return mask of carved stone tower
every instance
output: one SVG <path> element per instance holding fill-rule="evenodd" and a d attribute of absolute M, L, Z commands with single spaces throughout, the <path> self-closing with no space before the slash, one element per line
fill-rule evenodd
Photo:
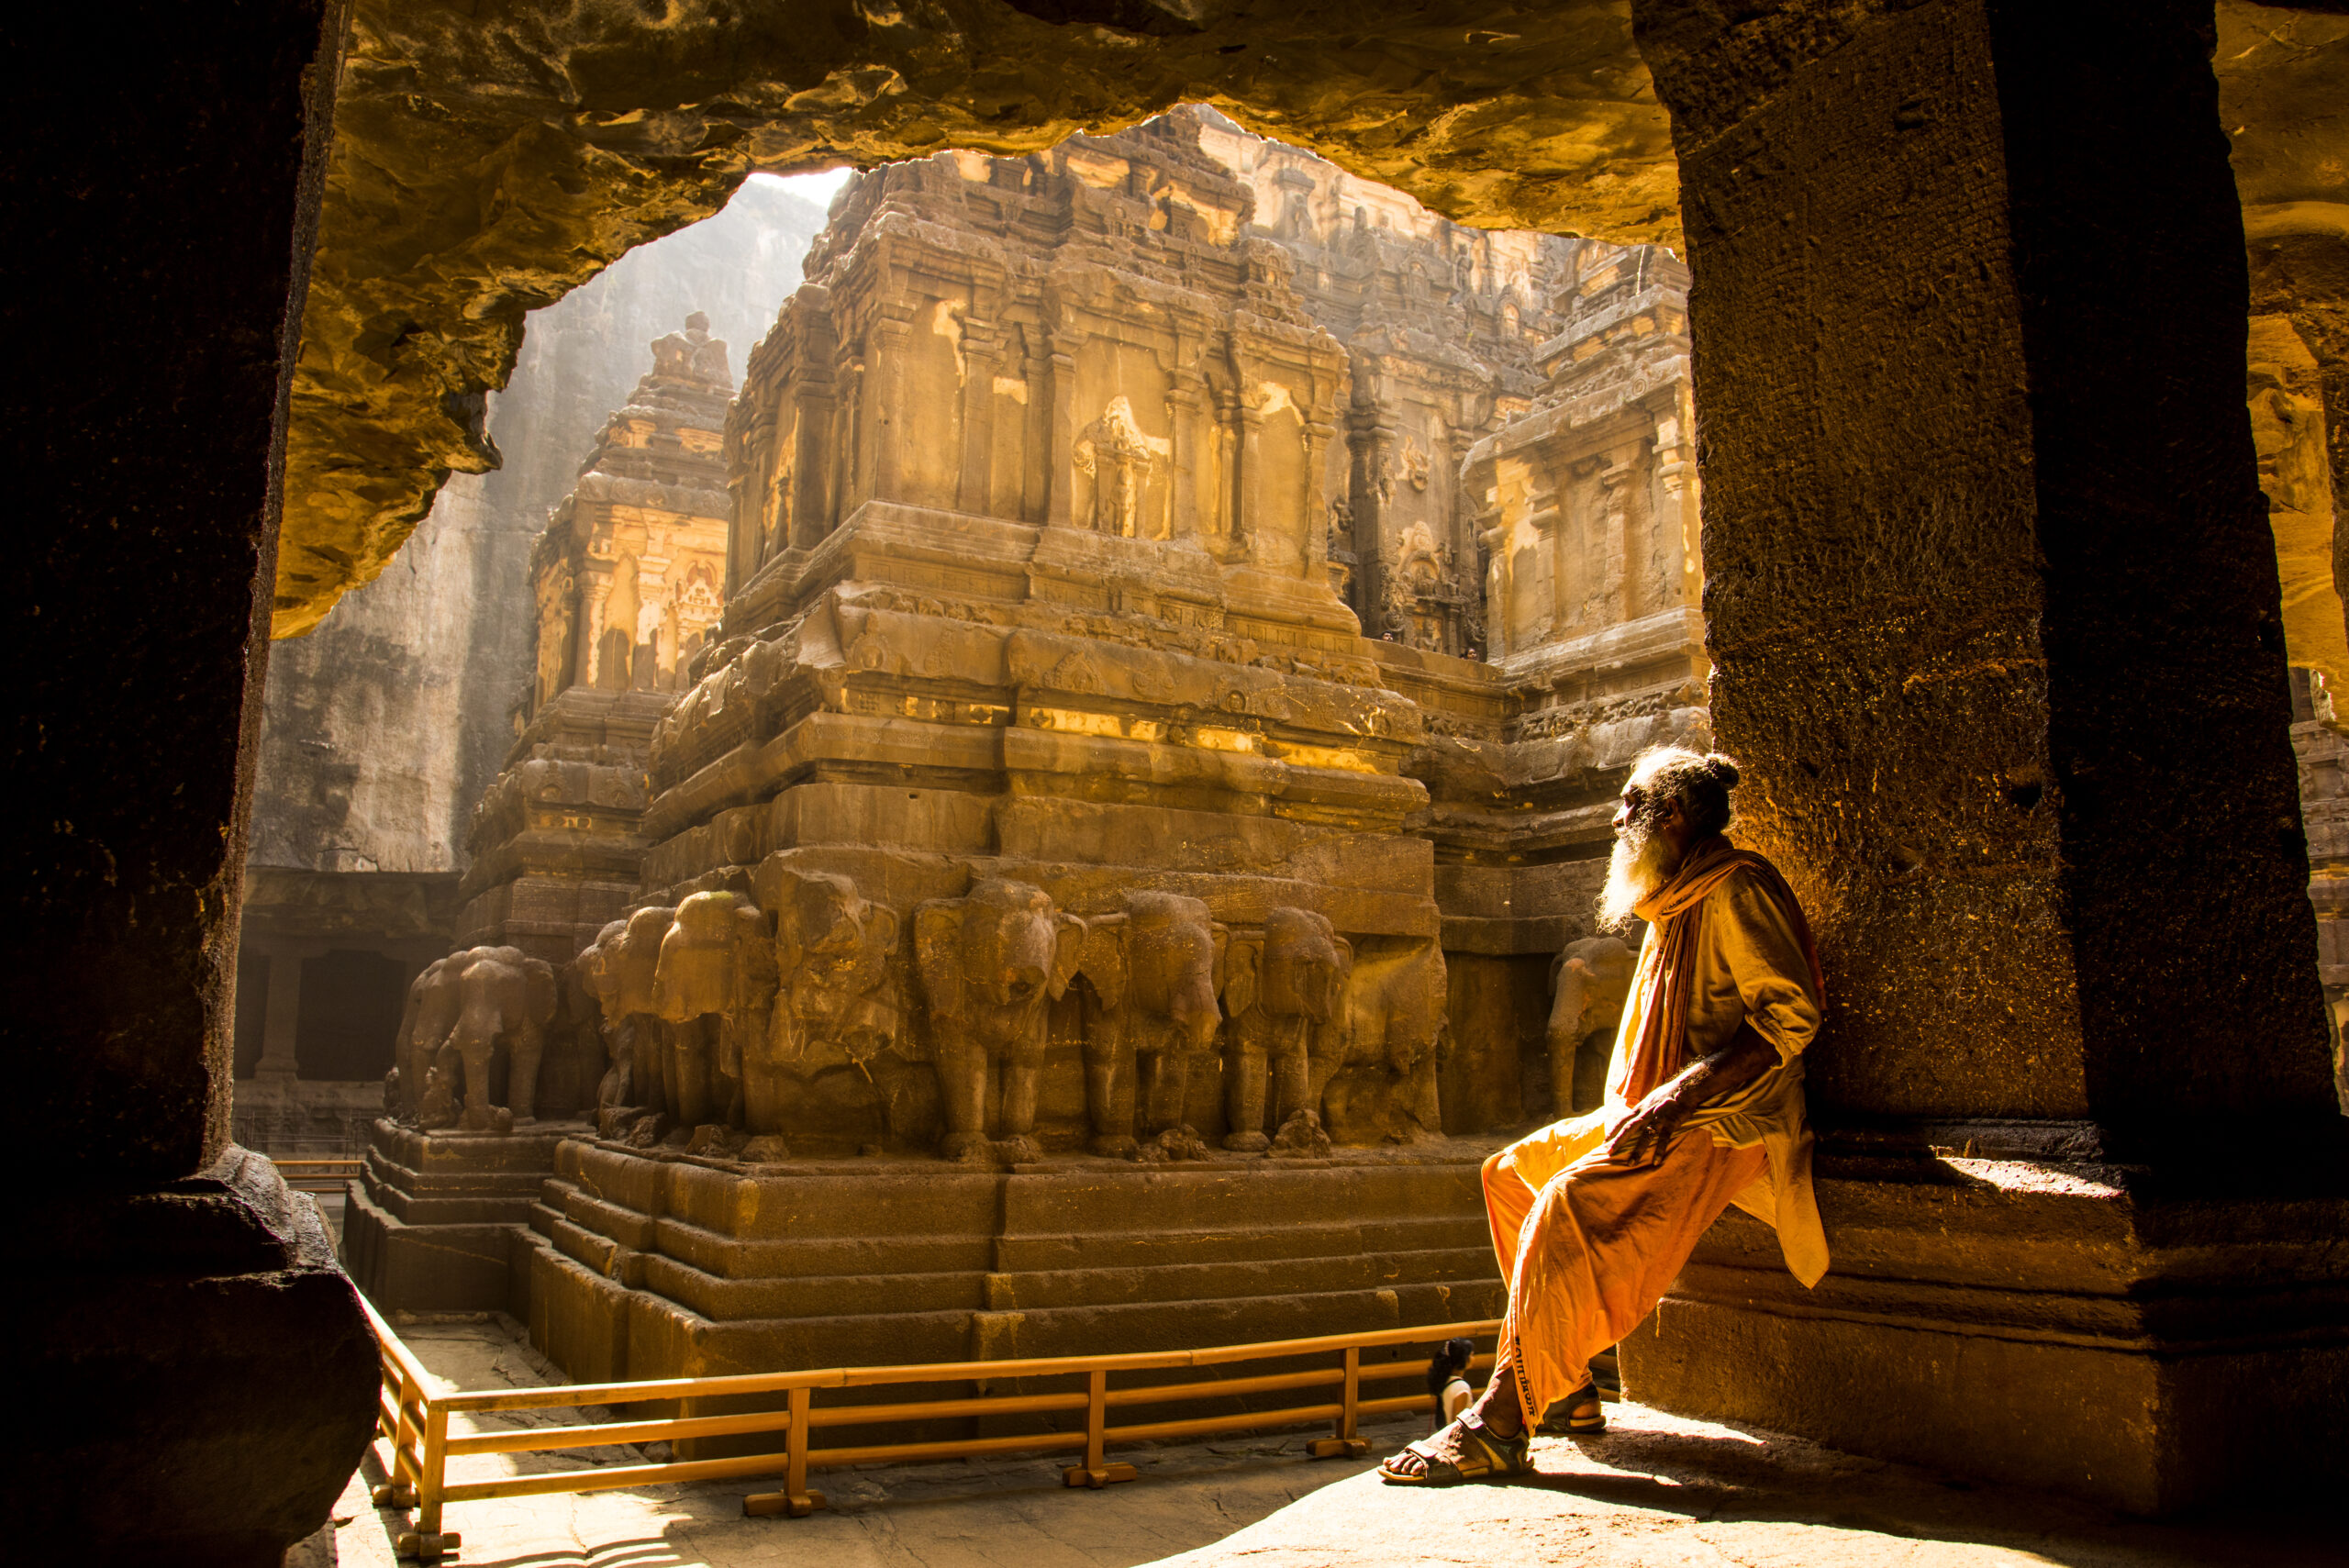
<path fill-rule="evenodd" d="M 722 612 L 728 522 L 721 434 L 733 385 L 725 350 L 699 313 L 651 346 L 655 365 L 610 419 L 533 551 L 539 643 L 527 718 L 504 770 L 473 814 L 460 946 L 508 943 L 555 963 L 568 961 L 634 897 L 644 842 L 637 828 L 645 803 L 643 763 L 654 725 L 676 699 L 684 670 Z"/>

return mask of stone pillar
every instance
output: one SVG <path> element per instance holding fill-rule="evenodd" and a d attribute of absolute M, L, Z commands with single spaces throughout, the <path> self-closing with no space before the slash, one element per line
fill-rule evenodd
<path fill-rule="evenodd" d="M 1079 425 L 1075 402 L 1075 354 L 1083 340 L 1074 333 L 1052 334 L 1046 399 L 1046 414 L 1049 447 L 1045 479 L 1047 524 L 1062 528 L 1073 523 L 1074 450 Z"/>
<path fill-rule="evenodd" d="M 269 964 L 268 995 L 264 1016 L 262 1051 L 255 1066 L 254 1080 L 278 1088 L 290 1087 L 298 1073 L 297 1038 L 302 974 L 306 950 L 304 944 L 273 942 L 265 950 Z"/>
<path fill-rule="evenodd" d="M 880 425 L 880 411 L 873 405 L 876 381 L 868 373 L 867 354 L 862 350 L 843 366 L 841 405 L 847 423 L 844 473 L 839 477 L 834 525 L 853 514 L 858 506 L 874 495 L 875 449 Z"/>
<path fill-rule="evenodd" d="M 1051 484 L 1049 476 L 1051 400 L 1051 358 L 1044 332 L 1033 325 L 1023 328 L 1026 398 L 1024 403 L 1025 417 L 1020 450 L 1022 500 L 1020 519 L 1030 524 L 1048 521 Z"/>
<path fill-rule="evenodd" d="M 1203 374 L 1187 361 L 1171 372 L 1166 397 L 1172 445 L 1172 538 L 1196 538 L 1204 532 L 1198 516 L 1197 471 L 1204 451 L 1199 424 L 1205 384 Z M 1186 359 L 1192 350 L 1189 342 L 1178 339 L 1177 359 Z"/>
<path fill-rule="evenodd" d="M 834 454 L 838 418 L 838 400 L 827 391 L 796 392 L 798 414 L 793 466 L 786 481 L 793 489 L 791 547 L 803 550 L 813 548 L 837 526 L 838 469 Z"/>
<path fill-rule="evenodd" d="M 1252 565 L 1255 562 L 1255 537 L 1262 521 L 1263 463 L 1261 443 L 1264 417 L 1261 396 L 1251 387 L 1241 391 L 1235 412 L 1238 423 L 1235 460 L 1238 472 L 1237 507 L 1232 534 L 1236 560 Z"/>
<path fill-rule="evenodd" d="M 882 305 L 884 317 L 875 328 L 878 381 L 869 416 L 874 428 L 872 500 L 889 501 L 902 500 L 904 462 L 901 444 L 911 426 L 899 417 L 906 405 L 913 305 L 893 302 Z"/>
<path fill-rule="evenodd" d="M 2241 395 L 2246 308 L 2243 239 L 2199 5 L 1945 0 L 1842 13 L 1639 0 L 1637 36 L 1674 122 L 1690 251 L 1697 405 L 1704 410 L 1705 596 L 1718 737 L 1747 769 L 1739 804 L 1752 840 L 1780 861 L 1812 909 L 1826 967 L 1831 1018 L 1810 1057 L 1820 1195 L 1835 1271 L 1807 1294 L 1779 1269 L 1768 1233 L 1734 1219 L 1717 1228 L 1624 1362 L 1634 1397 L 1797 1431 L 1854 1450 L 2067 1488 L 2142 1511 L 2339 1475 L 2349 1440 L 2343 1124 L 2332 1104 L 2295 785 L 2277 582 Z"/>
<path fill-rule="evenodd" d="M 957 502 L 961 511 L 992 516 L 992 494 L 994 384 L 1002 355 L 1000 331 L 993 322 L 967 318 L 963 324 L 963 350 L 966 365 L 962 401 L 962 457 Z"/>
<path fill-rule="evenodd" d="M 1699 530 L 1695 454 L 1693 400 L 1686 382 L 1674 389 L 1668 402 L 1654 410 L 1656 417 L 1654 458 L 1660 535 L 1673 556 L 1672 568 L 1665 576 L 1671 587 L 1667 603 L 1687 604 L 1693 584 L 1702 578 L 1698 562 Z"/>
<path fill-rule="evenodd" d="M 1337 433 L 1334 425 L 1316 419 L 1305 426 L 1306 495 L 1303 579 L 1317 584 L 1327 584 L 1327 549 L 1328 512 L 1326 470 L 1328 441 Z"/>
<path fill-rule="evenodd" d="M 610 559 L 589 556 L 583 561 L 579 575 L 579 645 L 574 656 L 575 684 L 592 688 L 604 684 L 604 635 L 615 564 Z"/>
<path fill-rule="evenodd" d="M 36 1562 L 270 1564 L 320 1524 L 362 1452 L 373 1421 L 375 1351 L 313 1207 L 228 1141 L 239 913 L 276 540 L 284 422 L 343 24 L 341 7 L 317 0 L 264 0 L 227 9 L 132 3 L 44 18 L 43 58 L 105 62 L 105 68 L 27 72 L 17 101 L 28 117 L 0 161 L 24 234 L 4 259 L 11 349 L 26 370 L 0 388 L 0 427 L 11 431 L 21 536 L 2 564 L 10 602 L 39 642 L 8 704 L 11 817 L 5 840 L 6 1041 L 18 1102 L 10 1151 L 35 1180 L 16 1207 L 11 1272 L 28 1332 L 13 1337 L 16 1397 L 40 1420 L 39 1462 L 11 1465 L 0 1487 L 12 1558 Z"/>
<path fill-rule="evenodd" d="M 1386 635 L 1389 571 L 1396 563 L 1392 549 L 1392 492 L 1398 430 L 1373 388 L 1369 417 L 1358 426 L 1357 444 L 1364 483 L 1356 486 L 1354 499 L 1357 564 L 1362 626 L 1364 636 L 1378 639 Z"/>

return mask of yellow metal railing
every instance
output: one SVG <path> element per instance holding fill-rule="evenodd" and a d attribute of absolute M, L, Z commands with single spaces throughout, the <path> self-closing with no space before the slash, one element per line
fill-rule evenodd
<path fill-rule="evenodd" d="M 1425 1365 L 1410 1359 L 1364 1366 L 1363 1351 L 1496 1334 L 1497 1319 L 1158 1352 L 865 1367 L 436 1394 L 416 1357 L 362 1295 L 382 1357 L 377 1455 L 388 1481 L 374 1489 L 376 1506 L 414 1508 L 414 1528 L 397 1535 L 399 1554 L 436 1559 L 460 1543 L 458 1532 L 442 1530 L 442 1511 L 450 1503 L 781 1473 L 783 1489 L 745 1497 L 746 1514 L 803 1517 L 824 1504 L 807 1485 L 810 1469 L 832 1466 L 937 1461 L 997 1453 L 1069 1451 L 1082 1456 L 1063 1470 L 1064 1485 L 1097 1488 L 1134 1477 L 1133 1467 L 1106 1460 L 1108 1447 L 1330 1421 L 1332 1435 L 1307 1445 L 1314 1458 L 1364 1453 L 1357 1427 L 1364 1418 L 1432 1408 L 1429 1394 L 1364 1398 L 1364 1384 L 1420 1376 Z M 783 1446 L 772 1451 L 721 1458 L 612 1465 L 451 1483 L 447 1462 L 466 1455 L 556 1451 L 748 1434 L 776 1434 Z M 784 1407 L 713 1416 L 681 1416 L 451 1436 L 451 1414 L 538 1410 L 780 1394 Z M 1085 1429 L 975 1438 L 816 1448 L 811 1436 L 826 1427 L 869 1427 L 944 1418 L 1082 1411 Z M 817 1407 L 818 1391 L 1074 1375 L 1086 1378 L 1084 1391 Z M 1196 1399 L 1327 1388 L 1334 1397 L 1256 1412 L 1111 1425 L 1111 1412 Z M 1333 1354 L 1338 1365 L 1277 1373 L 1110 1387 L 1111 1374 L 1206 1367 Z"/>

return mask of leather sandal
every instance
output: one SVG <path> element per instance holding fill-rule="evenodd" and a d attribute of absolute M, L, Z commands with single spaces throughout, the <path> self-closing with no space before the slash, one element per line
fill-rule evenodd
<path fill-rule="evenodd" d="M 1598 1387 L 1594 1380 L 1575 1392 L 1552 1404 L 1538 1429 L 1542 1436 L 1588 1436 L 1605 1433 L 1608 1425 Z"/>
<path fill-rule="evenodd" d="M 1389 1485 L 1446 1486 L 1472 1481 L 1499 1480 L 1531 1472 L 1529 1433 L 1521 1432 L 1514 1438 L 1502 1438 L 1464 1412 L 1441 1432 L 1408 1445 L 1401 1452 L 1417 1457 L 1424 1468 L 1417 1474 L 1391 1468 L 1401 1453 L 1381 1463 L 1380 1479 Z M 1444 1457 L 1435 1451 L 1447 1433 L 1457 1431 L 1456 1445 L 1462 1457 L 1457 1461 Z"/>

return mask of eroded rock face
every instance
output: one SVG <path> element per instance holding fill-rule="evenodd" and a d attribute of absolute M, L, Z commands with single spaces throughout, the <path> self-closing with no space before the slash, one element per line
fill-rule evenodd
<path fill-rule="evenodd" d="M 1666 121 L 1631 35 L 1627 0 L 1445 0 L 1392 22 L 1336 3 L 1250 11 L 1229 1 L 1064 0 L 1014 7 L 944 0 L 875 18 L 850 0 L 812 0 L 751 17 L 711 0 L 681 0 L 652 15 L 629 7 L 510 7 L 490 27 L 467 5 L 366 2 L 354 14 L 294 399 L 274 621 L 280 638 L 310 630 L 341 594 L 377 574 L 449 474 L 491 468 L 481 397 L 511 373 L 525 312 L 562 295 L 630 248 L 715 212 L 746 172 L 916 157 L 950 145 L 1005 153 L 1038 152 L 1076 131 L 1126 126 L 1186 99 L 1216 103 L 1248 125 L 1400 188 L 1464 223 L 1678 245 L 1678 179 Z M 2254 206 L 2343 200 L 2324 187 L 2327 61 L 2336 19 L 2231 2 L 2221 6 L 2219 63 L 2244 200 Z M 1738 31 L 1768 41 L 1762 18 Z"/>
<path fill-rule="evenodd" d="M 524 314 L 584 281 L 629 248 L 714 212 L 748 171 L 873 163 L 959 145 L 1014 155 L 1041 150 L 1081 130 L 1130 124 L 1187 98 L 1220 103 L 1252 128 L 1315 149 L 1353 171 L 1393 183 L 1461 221 L 1670 242 L 1678 224 L 1665 122 L 1630 44 L 1628 9 L 1620 1 L 1450 0 L 1367 34 L 1357 8 L 1312 3 L 1247 14 L 1234 5 L 1073 4 L 1018 8 L 952 0 L 878 15 L 845 0 L 818 0 L 753 14 L 692 0 L 649 17 L 638 7 L 509 7 L 492 27 L 470 6 L 362 4 L 355 12 L 294 403 L 274 632 L 306 632 L 342 593 L 378 573 L 451 472 L 480 472 L 496 462 L 482 436 L 482 392 L 502 384 L 515 360 Z"/>

